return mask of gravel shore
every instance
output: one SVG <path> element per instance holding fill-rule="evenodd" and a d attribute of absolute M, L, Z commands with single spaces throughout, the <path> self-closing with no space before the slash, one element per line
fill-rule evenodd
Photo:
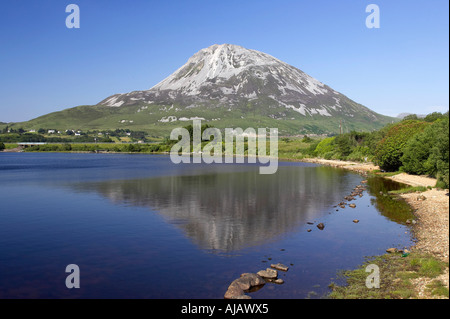
<path fill-rule="evenodd" d="M 449 258 L 449 191 L 434 188 L 423 192 L 418 192 L 403 194 L 400 195 L 413 209 L 418 222 L 412 226 L 417 242 L 411 249 L 416 251 L 428 253 L 448 264 Z M 380 169 L 371 163 L 362 163 L 331 160 L 313 159 L 306 159 L 303 161 L 338 167 L 359 172 L 368 172 Z M 401 173 L 387 178 L 413 186 L 435 187 L 436 179 L 423 176 L 418 176 Z M 418 278 L 413 281 L 417 294 L 419 298 L 428 299 L 437 298 L 430 294 L 426 286 L 432 281 L 428 278 Z M 449 272 L 448 265 L 445 273 L 436 279 L 442 282 L 449 289 Z"/>
<path fill-rule="evenodd" d="M 412 250 L 416 250 L 429 253 L 448 264 L 449 258 L 449 201 L 448 190 L 441 190 L 433 189 L 420 193 L 401 194 L 401 197 L 405 199 L 414 210 L 414 214 L 417 217 L 418 223 L 414 225 L 414 233 L 418 241 Z M 425 278 L 419 278 L 412 281 L 416 288 L 417 293 L 420 298 L 429 299 L 434 298 L 425 287 L 433 280 Z M 449 271 L 447 266 L 446 272 L 436 279 L 440 281 L 449 289 Z"/>

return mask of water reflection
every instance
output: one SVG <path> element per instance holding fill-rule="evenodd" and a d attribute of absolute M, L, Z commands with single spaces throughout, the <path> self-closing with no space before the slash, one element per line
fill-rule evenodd
<path fill-rule="evenodd" d="M 371 200 L 371 204 L 375 206 L 378 211 L 384 216 L 390 220 L 404 225 L 408 219 L 414 219 L 414 215 L 410 206 L 402 199 L 400 197 L 388 195 L 388 191 L 398 190 L 407 187 L 407 185 L 381 177 L 370 177 L 367 182 L 369 194 L 374 196 Z"/>
<path fill-rule="evenodd" d="M 292 231 L 323 214 L 343 197 L 345 193 L 361 180 L 360 176 L 327 167 L 281 166 L 275 175 L 260 175 L 256 167 L 248 167 L 247 171 L 227 172 L 214 171 L 202 174 L 169 176 L 143 179 L 106 181 L 100 182 L 75 184 L 77 191 L 94 191 L 116 203 L 149 208 L 156 211 L 169 221 L 181 229 L 197 245 L 203 249 L 228 252 L 274 240 L 279 236 Z"/>

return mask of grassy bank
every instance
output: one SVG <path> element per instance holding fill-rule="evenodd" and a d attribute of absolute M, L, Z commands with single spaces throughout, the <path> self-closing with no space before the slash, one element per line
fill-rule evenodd
<path fill-rule="evenodd" d="M 444 261 L 436 255 L 417 247 L 418 241 L 409 253 L 402 252 L 390 253 L 379 256 L 366 257 L 366 262 L 353 270 L 346 270 L 339 273 L 339 284 L 333 282 L 330 286 L 332 292 L 326 297 L 332 299 L 434 299 L 449 298 L 448 279 L 448 259 Z M 396 198 L 406 194 L 412 195 L 413 201 L 419 201 L 425 205 L 423 210 L 418 212 L 411 201 L 407 202 L 414 211 L 419 223 L 425 223 L 420 214 L 426 214 L 428 219 L 437 219 L 430 212 L 437 214 L 436 207 L 432 203 L 433 199 L 421 195 L 433 188 L 429 186 L 408 186 L 400 189 L 388 191 L 383 198 Z M 379 266 L 380 288 L 370 288 L 366 287 L 366 281 L 371 272 L 369 265 Z M 383 173 L 375 170 L 370 172 L 368 176 L 377 176 L 388 179 L 401 172 L 391 173 Z M 412 225 L 413 233 L 417 235 L 418 228 L 414 219 Z M 431 240 L 440 241 L 433 235 Z M 426 228 L 426 233 L 430 232 L 431 228 Z M 447 277 L 447 284 L 444 283 Z"/>
<path fill-rule="evenodd" d="M 444 274 L 446 268 L 448 268 L 448 264 L 441 261 L 430 255 L 418 252 L 412 252 L 410 253 L 402 253 L 386 254 L 379 256 L 368 258 L 366 262 L 360 267 L 354 270 L 344 271 L 340 272 L 340 279 L 345 280 L 347 284 L 340 286 L 335 283 L 330 284 L 332 291 L 328 297 L 332 299 L 401 299 L 420 298 L 416 290 L 414 281 L 428 279 L 429 283 L 426 285 L 427 293 L 436 298 L 442 297 L 449 298 L 449 290 L 437 278 Z M 375 265 L 379 267 L 380 283 L 379 288 L 368 288 L 366 285 L 366 280 L 372 270 L 366 271 L 368 265 Z"/>

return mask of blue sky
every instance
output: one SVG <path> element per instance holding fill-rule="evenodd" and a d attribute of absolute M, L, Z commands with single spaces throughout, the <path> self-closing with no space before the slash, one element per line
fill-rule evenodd
<path fill-rule="evenodd" d="M 201 49 L 214 44 L 230 43 L 265 52 L 300 69 L 352 99 L 382 114 L 394 116 L 403 112 L 424 114 L 434 111 L 447 112 L 449 105 L 449 0 L 297 0 L 293 1 L 241 0 L 212 1 L 200 0 L 179 1 L 60 0 L 5 0 L 0 7 L 0 122 L 24 121 L 51 112 L 80 105 L 95 104 L 111 94 L 147 89 L 158 83 L 186 62 L 188 58 Z M 380 9 L 380 29 L 368 29 L 365 24 L 367 4 L 376 3 Z M 80 9 L 80 29 L 66 29 L 66 6 L 71 3 L 77 4 Z"/>

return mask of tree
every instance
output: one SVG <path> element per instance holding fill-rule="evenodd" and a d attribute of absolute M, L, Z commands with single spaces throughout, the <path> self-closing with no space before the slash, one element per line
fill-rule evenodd
<path fill-rule="evenodd" d="M 441 117 L 432 124 L 426 127 L 422 132 L 417 134 L 409 140 L 405 146 L 403 155 L 401 159 L 402 163 L 402 170 L 408 173 L 421 175 L 425 174 L 436 177 L 448 188 L 449 168 L 449 117 Z"/>
<path fill-rule="evenodd" d="M 344 160 L 352 151 L 352 140 L 350 135 L 348 134 L 343 134 L 345 135 L 340 135 L 336 137 L 335 142 L 337 146 L 337 152 L 339 155 L 339 159 Z"/>
<path fill-rule="evenodd" d="M 332 152 L 334 151 L 334 147 L 333 142 L 334 144 L 335 137 L 328 137 L 330 138 L 326 138 L 321 141 L 320 142 L 315 149 L 315 153 L 317 156 L 324 157 L 326 153 Z"/>
<path fill-rule="evenodd" d="M 434 112 L 429 114 L 423 119 L 427 122 L 435 122 L 436 120 L 446 118 L 444 117 L 446 116 L 439 112 Z"/>
<path fill-rule="evenodd" d="M 415 114 L 410 114 L 406 116 L 401 120 L 404 121 L 415 120 L 419 120 L 418 116 Z"/>
<path fill-rule="evenodd" d="M 184 127 L 186 129 L 187 129 L 190 135 L 190 138 L 192 142 L 193 140 L 193 133 L 194 129 L 192 124 L 189 125 Z M 214 127 L 208 124 L 203 124 L 201 127 L 201 136 L 202 136 L 204 131 L 208 128 L 212 128 Z M 203 142 L 203 139 L 202 140 Z"/>
<path fill-rule="evenodd" d="M 391 127 L 384 138 L 378 143 L 375 152 L 375 163 L 380 166 L 381 169 L 388 171 L 397 171 L 402 165 L 401 159 L 403 155 L 404 148 L 409 139 L 413 137 L 416 134 L 422 132 L 424 128 L 431 124 L 423 121 L 411 120 L 403 121 Z"/>

